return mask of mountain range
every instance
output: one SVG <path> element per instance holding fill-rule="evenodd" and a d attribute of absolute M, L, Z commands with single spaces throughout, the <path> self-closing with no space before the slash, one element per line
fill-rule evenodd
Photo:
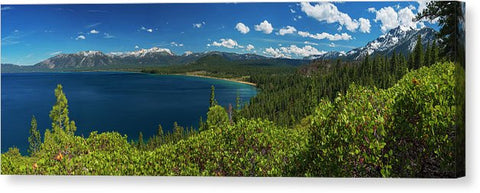
<path fill-rule="evenodd" d="M 422 36 L 421 37 L 423 47 L 429 42 L 431 43 L 436 40 L 435 36 L 436 32 L 433 28 L 426 27 L 419 29 L 417 29 L 403 26 L 399 26 L 395 28 L 380 36 L 374 40 L 367 43 L 365 46 L 356 48 L 346 52 L 331 51 L 324 54 L 319 55 L 315 55 L 304 58 L 307 59 L 333 59 L 340 58 L 346 60 L 358 60 L 363 58 L 367 55 L 377 55 L 375 54 L 389 55 L 394 52 L 398 54 L 400 53 L 406 55 L 411 52 L 412 52 L 417 42 L 418 35 Z"/>
<path fill-rule="evenodd" d="M 27 71 L 57 71 L 80 70 L 109 69 L 120 68 L 130 68 L 150 66 L 159 66 L 182 65 L 197 61 L 205 57 L 214 56 L 218 56 L 229 61 L 240 61 L 240 63 L 252 65 L 290 65 L 296 66 L 308 63 L 311 59 L 334 59 L 339 58 L 345 60 L 357 60 L 361 59 L 367 55 L 373 55 L 378 54 L 389 55 L 393 52 L 407 54 L 413 50 L 416 44 L 417 36 L 421 36 L 423 45 L 435 41 L 436 30 L 426 27 L 417 29 L 400 26 L 391 30 L 372 41 L 368 42 L 365 46 L 356 48 L 346 52 L 331 51 L 320 55 L 314 55 L 300 59 L 272 58 L 255 54 L 241 54 L 215 51 L 198 53 L 186 53 L 182 55 L 176 55 L 168 49 L 155 47 L 148 49 L 143 49 L 127 52 L 114 52 L 106 54 L 100 51 L 82 51 L 77 53 L 67 54 L 59 54 L 36 64 L 32 66 L 21 66 L 10 64 L 2 64 L 2 72 Z"/>

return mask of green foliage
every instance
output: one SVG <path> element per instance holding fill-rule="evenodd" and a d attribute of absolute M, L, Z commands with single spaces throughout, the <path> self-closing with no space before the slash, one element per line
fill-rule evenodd
<path fill-rule="evenodd" d="M 406 75 L 396 86 L 390 89 L 395 93 L 394 99 L 395 103 L 392 107 L 393 124 L 390 136 L 392 142 L 388 148 L 394 151 L 394 156 L 398 158 L 394 170 L 400 172 L 398 175 L 403 176 L 433 177 L 436 176 L 453 176 L 455 172 L 455 156 L 454 158 L 455 148 L 454 143 L 458 121 L 456 115 L 456 97 L 455 89 L 457 85 L 455 74 L 455 66 L 451 63 L 435 64 L 430 68 L 422 68 Z"/>
<path fill-rule="evenodd" d="M 379 89 L 370 85 L 349 84 L 345 94 L 338 92 L 333 100 L 321 99 L 314 105 L 310 105 L 313 112 L 291 119 L 300 119 L 292 126 L 282 126 L 269 120 L 257 118 L 239 118 L 230 124 L 227 112 L 221 106 L 213 105 L 207 114 L 207 129 L 199 133 L 174 123 L 174 133 L 164 133 L 160 125 L 158 135 L 151 137 L 145 145 L 129 144 L 126 137 L 114 132 L 100 133 L 92 132 L 88 138 L 68 134 L 62 129 L 46 130 L 44 140 L 38 153 L 23 157 L 15 147 L 2 155 L 2 174 L 104 175 L 178 175 L 195 176 L 199 175 L 218 176 L 308 176 L 363 177 L 450 177 L 455 176 L 460 161 L 454 158 L 459 153 L 456 145 L 463 136 L 455 130 L 463 125 L 464 118 L 460 107 L 465 104 L 455 95 L 464 86 L 464 71 L 451 63 L 438 63 L 428 67 L 423 67 L 408 73 L 389 89 Z M 310 93 L 305 102 L 316 100 L 311 95 L 320 97 L 325 95 L 315 88 L 331 88 L 322 84 L 321 80 L 335 80 L 319 75 L 303 78 L 293 75 L 284 79 L 264 79 L 279 81 L 274 84 L 297 80 L 298 92 Z M 368 74 L 369 70 L 381 70 L 390 71 L 392 67 L 381 64 L 389 59 L 377 57 L 371 61 L 367 60 L 362 67 L 367 70 L 366 77 L 359 76 L 364 84 L 370 81 L 376 84 L 392 81 L 397 72 L 383 77 L 379 74 L 373 76 Z M 348 66 L 336 66 L 327 70 L 332 72 L 331 76 L 346 73 L 361 74 L 361 70 Z M 62 113 L 56 113 L 51 122 L 64 123 L 65 117 Z M 393 54 L 393 62 L 407 64 L 404 60 Z M 290 89 L 290 85 L 280 88 L 273 87 L 269 89 Z M 369 80 L 368 76 L 377 77 Z M 351 79 L 342 80 L 348 83 Z M 298 89 L 307 85 L 304 90 Z"/>
<path fill-rule="evenodd" d="M 50 115 L 49 115 L 52 120 L 52 126 L 53 132 L 60 133 L 64 132 L 68 135 L 72 135 L 75 133 L 76 129 L 75 123 L 74 121 L 70 121 L 68 115 L 69 111 L 68 110 L 68 101 L 63 91 L 62 85 L 58 84 L 56 89 L 55 90 L 56 103 L 55 104 L 50 112 Z"/>
<path fill-rule="evenodd" d="M 37 122 L 35 116 L 32 116 L 31 124 L 30 131 L 29 129 L 30 136 L 28 137 L 29 147 L 28 152 L 32 155 L 36 153 L 40 150 L 40 148 L 42 141 L 40 133 L 38 129 L 37 128 Z"/>
<path fill-rule="evenodd" d="M 229 124 L 229 118 L 227 113 L 224 108 L 218 105 L 216 105 L 211 107 L 210 107 L 208 112 L 207 115 L 207 125 L 208 129 L 212 129 L 217 127 L 222 128 Z"/>
<path fill-rule="evenodd" d="M 386 177 L 390 176 L 391 166 L 388 160 L 392 153 L 385 152 L 384 148 L 386 144 L 387 126 L 392 117 L 387 113 L 388 108 L 392 101 L 386 91 L 382 90 L 377 90 L 373 91 L 360 86 L 353 84 L 348 90 L 345 96 L 340 95 L 336 98 L 334 104 L 323 100 L 317 108 L 311 119 L 310 129 L 312 133 L 309 160 L 311 160 L 310 166 L 306 172 L 307 176 L 359 177 L 365 176 L 376 177 L 382 176 Z"/>

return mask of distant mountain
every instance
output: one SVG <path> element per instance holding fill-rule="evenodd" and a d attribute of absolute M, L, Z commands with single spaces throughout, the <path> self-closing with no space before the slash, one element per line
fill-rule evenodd
<path fill-rule="evenodd" d="M 422 45 L 426 45 L 428 41 L 432 42 L 435 41 L 435 36 L 436 32 L 434 29 L 426 27 L 420 29 L 416 29 L 403 26 L 399 26 L 399 27 L 392 29 L 387 33 L 383 35 L 372 41 L 368 42 L 365 46 L 353 49 L 345 53 L 345 52 L 332 51 L 321 55 L 317 55 L 308 57 L 307 59 L 328 59 L 341 58 L 351 60 L 357 60 L 362 58 L 367 55 L 372 55 L 379 54 L 388 55 L 395 51 L 396 54 L 401 53 L 405 55 L 412 51 L 415 47 L 418 35 L 421 35 L 422 41 Z"/>
<path fill-rule="evenodd" d="M 191 63 L 208 56 L 217 56 L 228 61 L 239 61 L 239 63 L 265 65 L 300 65 L 308 62 L 304 60 L 286 59 L 281 59 L 271 58 L 254 54 L 241 54 L 215 51 L 200 53 L 189 53 L 181 55 L 176 55 L 168 49 L 154 47 L 149 49 L 144 49 L 128 52 L 115 52 L 106 54 L 99 51 L 83 51 L 71 54 L 61 54 L 54 56 L 34 65 L 35 69 L 65 70 L 86 69 L 102 69 L 127 67 L 131 68 L 134 67 L 157 66 L 180 65 Z M 209 61 L 212 62 L 211 58 Z"/>

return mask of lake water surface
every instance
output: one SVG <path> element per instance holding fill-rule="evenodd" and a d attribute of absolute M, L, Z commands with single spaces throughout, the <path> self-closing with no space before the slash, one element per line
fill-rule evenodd
<path fill-rule="evenodd" d="M 225 107 L 230 103 L 235 106 L 235 99 L 238 92 L 243 102 L 247 102 L 257 92 L 254 86 L 222 80 L 175 75 L 155 75 L 136 73 L 108 72 L 76 72 L 74 73 L 3 73 L 1 79 L 1 151 L 6 152 L 9 147 L 16 146 L 25 154 L 28 146 L 28 141 L 30 122 L 32 115 L 36 117 L 42 136 L 46 128 L 52 128 L 49 113 L 55 102 L 54 90 L 57 84 L 62 84 L 69 104 L 70 119 L 75 121 L 77 126 L 77 135 L 88 136 L 90 132 L 96 130 L 100 132 L 115 131 L 127 135 L 129 139 L 137 139 L 140 130 L 146 139 L 157 132 L 157 127 L 160 122 L 164 129 L 171 131 L 173 122 L 177 121 L 182 126 L 198 126 L 198 122 L 201 115 L 205 121 L 209 103 L 211 85 L 215 85 L 215 96 L 220 105 Z"/>

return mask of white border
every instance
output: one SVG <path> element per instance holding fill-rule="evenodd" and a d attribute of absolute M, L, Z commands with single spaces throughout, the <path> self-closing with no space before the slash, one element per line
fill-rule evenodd
<path fill-rule="evenodd" d="M 480 190 L 479 177 L 479 163 L 478 154 L 480 146 L 477 128 L 480 126 L 478 116 L 480 95 L 479 66 L 478 54 L 480 42 L 476 34 L 480 34 L 478 28 L 480 15 L 476 11 L 480 9 L 478 0 L 466 0 L 467 6 L 466 18 L 467 30 L 467 65 L 466 70 L 467 85 L 467 98 L 466 120 L 467 132 L 466 136 L 467 152 L 467 177 L 459 179 L 344 179 L 322 178 L 245 178 L 225 177 L 221 178 L 213 177 L 134 177 L 76 176 L 72 177 L 54 176 L 0 176 L 0 184 L 1 192 L 106 192 L 126 192 L 130 193 L 157 192 L 264 192 L 324 192 L 388 192 L 400 192 L 404 193 L 417 192 L 456 192 L 474 192 Z M 91 0 L 73 1 L 45 0 L 38 2 L 34 0 L 2 0 L 1 4 L 72 4 L 125 3 L 146 3 L 159 2 L 163 3 L 184 2 L 200 3 L 205 2 L 232 2 L 232 0 L 201 0 L 177 1 L 167 0 L 161 1 L 143 0 L 116 0 L 104 1 Z M 252 0 L 237 0 L 234 2 L 252 2 Z M 293 2 L 291 1 L 273 0 L 277 2 Z M 272 0 L 265 0 L 261 2 L 272 2 Z"/>

